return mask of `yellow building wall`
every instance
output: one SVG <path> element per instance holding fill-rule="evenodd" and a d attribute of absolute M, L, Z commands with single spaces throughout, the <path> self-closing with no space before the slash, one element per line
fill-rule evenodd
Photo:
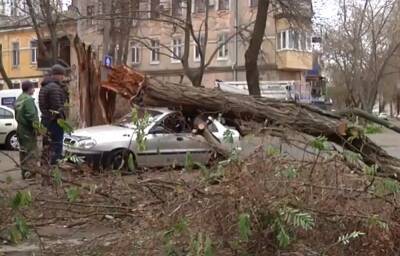
<path fill-rule="evenodd" d="M 306 52 L 290 50 L 282 50 L 277 53 L 277 63 L 278 69 L 299 70 L 311 70 L 312 68 L 312 53 L 310 52 Z"/>
<path fill-rule="evenodd" d="M 36 63 L 32 63 L 31 58 L 31 46 L 30 44 L 32 40 L 36 40 L 36 35 L 32 28 L 26 29 L 22 29 L 18 29 L 0 30 L 0 42 L 2 45 L 3 62 L 6 72 L 10 79 L 14 82 L 21 82 L 25 79 L 38 78 L 42 77 L 43 73 L 42 71 L 38 70 Z M 19 42 L 19 51 L 20 55 L 19 59 L 20 61 L 18 66 L 13 66 L 12 59 L 12 42 Z"/>

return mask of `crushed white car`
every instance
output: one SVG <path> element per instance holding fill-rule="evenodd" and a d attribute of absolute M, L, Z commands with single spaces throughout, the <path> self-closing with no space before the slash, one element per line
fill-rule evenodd
<path fill-rule="evenodd" d="M 132 118 L 132 114 L 127 115 L 121 122 L 111 125 L 104 125 L 81 129 L 75 131 L 70 135 L 65 136 L 64 143 L 65 154 L 76 156 L 90 162 L 95 163 L 95 167 L 118 169 L 124 168 L 130 170 L 140 167 L 184 166 L 188 154 L 190 154 L 192 161 L 205 164 L 212 158 L 212 151 L 209 145 L 201 135 L 196 135 L 192 133 L 191 121 L 184 117 L 181 113 L 166 109 L 160 108 L 147 108 L 138 110 L 136 115 L 142 118 L 147 115 L 147 123 L 141 125 L 141 130 L 138 124 L 134 125 Z M 217 120 L 213 119 L 208 124 L 209 129 L 216 139 L 228 146 L 239 145 L 239 132 L 232 128 L 227 127 Z M 134 167 L 132 164 L 129 159 L 133 159 Z M 225 139 L 228 134 L 230 139 Z"/>

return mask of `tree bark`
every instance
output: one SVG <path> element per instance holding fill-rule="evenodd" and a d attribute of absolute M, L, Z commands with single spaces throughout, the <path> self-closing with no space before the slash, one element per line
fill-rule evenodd
<path fill-rule="evenodd" d="M 88 47 L 76 37 L 74 41 L 74 45 L 77 53 L 79 76 L 78 84 L 79 96 L 79 106 L 80 114 L 79 112 L 80 126 L 84 127 L 102 124 L 106 123 L 105 112 L 100 102 L 101 100 L 100 91 L 105 89 L 101 89 L 100 68 L 97 63 L 96 57 L 93 52 L 90 46 Z"/>
<path fill-rule="evenodd" d="M 258 7 L 256 19 L 252 36 L 249 46 L 245 54 L 246 78 L 250 95 L 260 96 L 259 76 L 258 61 L 258 57 L 260 52 L 261 46 L 264 40 L 264 37 L 268 12 L 270 1 L 268 0 L 258 0 Z"/>
<path fill-rule="evenodd" d="M 101 85 L 107 89 L 116 92 L 129 99 L 137 106 L 166 107 L 178 109 L 187 115 L 195 117 L 199 114 L 210 113 L 221 113 L 227 118 L 263 123 L 267 121 L 275 126 L 288 128 L 314 136 L 324 136 L 330 141 L 338 144 L 350 150 L 361 154 L 365 163 L 370 164 L 377 164 L 384 175 L 400 179 L 400 160 L 391 156 L 369 139 L 359 130 L 353 127 L 347 128 L 346 123 L 340 116 L 309 106 L 305 106 L 291 102 L 281 102 L 264 98 L 260 99 L 252 96 L 233 94 L 214 89 L 186 87 L 170 83 L 162 83 L 157 80 L 148 78 L 126 67 L 117 67 L 111 73 L 108 80 Z"/>
<path fill-rule="evenodd" d="M 9 89 L 13 88 L 11 80 L 9 78 L 5 70 L 3 62 L 2 48 L 2 44 L 0 44 L 0 73 L 8 88 Z"/>

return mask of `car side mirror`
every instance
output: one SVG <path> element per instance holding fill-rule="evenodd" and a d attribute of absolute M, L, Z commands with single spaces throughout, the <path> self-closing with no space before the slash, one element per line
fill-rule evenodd
<path fill-rule="evenodd" d="M 153 127 L 149 132 L 149 134 L 162 134 L 166 133 L 166 129 L 165 131 L 164 127 L 158 125 L 158 126 Z"/>

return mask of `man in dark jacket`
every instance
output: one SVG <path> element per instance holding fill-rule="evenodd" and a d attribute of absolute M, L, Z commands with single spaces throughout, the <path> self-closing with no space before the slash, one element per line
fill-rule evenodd
<path fill-rule="evenodd" d="M 22 174 L 22 179 L 28 178 L 32 175 L 34 175 L 37 167 L 38 156 L 37 141 L 37 137 L 35 129 L 39 122 L 38 113 L 34 100 L 32 96 L 35 89 L 33 85 L 30 81 L 24 81 L 22 84 L 22 90 L 23 92 L 18 98 L 15 105 L 15 116 L 18 123 L 17 131 L 17 135 L 20 147 L 20 163 Z"/>
<path fill-rule="evenodd" d="M 65 105 L 67 98 L 64 87 L 63 82 L 66 72 L 64 67 L 58 64 L 51 67 L 50 75 L 43 80 L 41 89 L 39 93 L 39 105 L 42 115 L 41 119 L 42 123 L 47 129 L 47 135 L 43 140 L 43 153 L 49 164 L 54 165 L 62 158 L 62 154 L 64 131 L 57 121 L 60 119 L 65 119 Z"/>

